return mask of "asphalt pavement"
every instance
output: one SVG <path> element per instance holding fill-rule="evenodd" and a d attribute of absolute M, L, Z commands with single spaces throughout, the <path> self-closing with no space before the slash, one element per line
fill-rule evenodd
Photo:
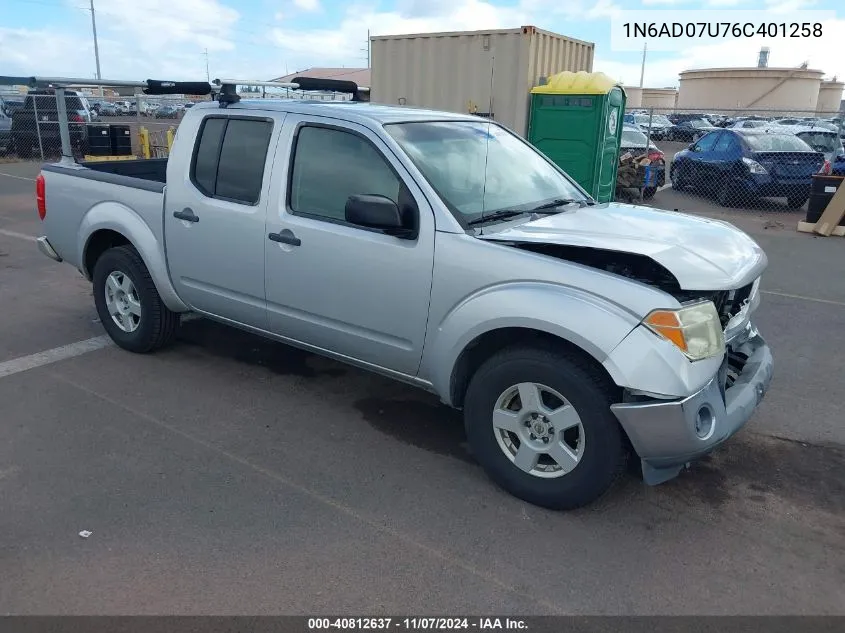
<path fill-rule="evenodd" d="M 664 189 L 651 204 L 729 219 L 753 234 L 771 259 L 757 322 L 776 354 L 776 376 L 765 401 L 748 426 L 717 452 L 667 484 L 651 488 L 629 475 L 594 506 L 571 513 L 553 513 L 524 503 L 496 489 L 467 451 L 460 415 L 410 387 L 200 319 L 185 323 L 176 346 L 155 355 L 132 355 L 104 342 L 88 284 L 71 267 L 50 261 L 35 250 L 34 164 L 1 164 L 0 181 L 0 613 L 9 614 L 434 614 L 845 614 L 845 428 L 839 394 L 845 369 L 845 279 L 842 275 L 845 240 L 798 234 L 797 215 L 718 209 L 704 199 Z"/>

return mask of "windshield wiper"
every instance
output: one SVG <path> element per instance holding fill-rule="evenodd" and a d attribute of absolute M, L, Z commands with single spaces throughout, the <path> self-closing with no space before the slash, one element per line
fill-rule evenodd
<path fill-rule="evenodd" d="M 503 209 L 480 217 L 467 222 L 467 225 L 476 225 L 491 221 L 498 220 L 525 214 L 532 212 L 529 210 L 521 210 Z"/>
<path fill-rule="evenodd" d="M 589 206 L 595 203 L 589 200 L 563 199 L 562 198 L 553 200 L 535 207 L 530 210 L 533 212 L 554 209 L 564 205 L 576 203 L 582 206 Z"/>

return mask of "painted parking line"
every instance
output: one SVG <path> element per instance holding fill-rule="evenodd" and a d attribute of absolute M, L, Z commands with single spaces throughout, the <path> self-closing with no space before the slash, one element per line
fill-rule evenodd
<path fill-rule="evenodd" d="M 0 235 L 4 235 L 12 238 L 21 239 L 34 242 L 37 237 L 29 235 L 9 230 L 4 229 L 0 229 Z"/>
<path fill-rule="evenodd" d="M 113 345 L 109 336 L 103 335 L 63 346 L 6 361 L 0 363 L 0 379 L 12 375 L 75 357 Z"/>
<path fill-rule="evenodd" d="M 34 178 L 19 176 L 2 172 L 0 172 L 0 176 L 4 176 L 9 178 L 28 181 L 32 181 L 36 180 Z"/>
<path fill-rule="evenodd" d="M 761 290 L 761 293 L 776 296 L 807 301 L 840 306 L 845 306 L 845 302 L 841 301 L 817 298 L 777 291 Z"/>

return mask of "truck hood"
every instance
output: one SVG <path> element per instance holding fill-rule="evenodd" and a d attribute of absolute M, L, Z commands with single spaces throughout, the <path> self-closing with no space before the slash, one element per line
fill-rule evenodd
<path fill-rule="evenodd" d="M 501 230 L 486 226 L 480 239 L 508 242 L 554 244 L 636 254 L 649 257 L 671 272 L 683 290 L 727 290 L 742 287 L 760 276 L 768 264 L 766 254 L 751 237 L 727 222 L 642 206 L 607 203 L 565 211 L 516 225 L 504 223 Z"/>

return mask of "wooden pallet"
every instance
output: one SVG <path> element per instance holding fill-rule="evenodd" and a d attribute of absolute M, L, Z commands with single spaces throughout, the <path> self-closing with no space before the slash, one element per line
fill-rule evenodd
<path fill-rule="evenodd" d="M 799 221 L 797 228 L 797 231 L 807 233 L 815 233 L 815 228 L 819 225 L 803 221 Z M 836 226 L 829 235 L 834 236 L 841 236 L 845 237 L 845 226 Z"/>

